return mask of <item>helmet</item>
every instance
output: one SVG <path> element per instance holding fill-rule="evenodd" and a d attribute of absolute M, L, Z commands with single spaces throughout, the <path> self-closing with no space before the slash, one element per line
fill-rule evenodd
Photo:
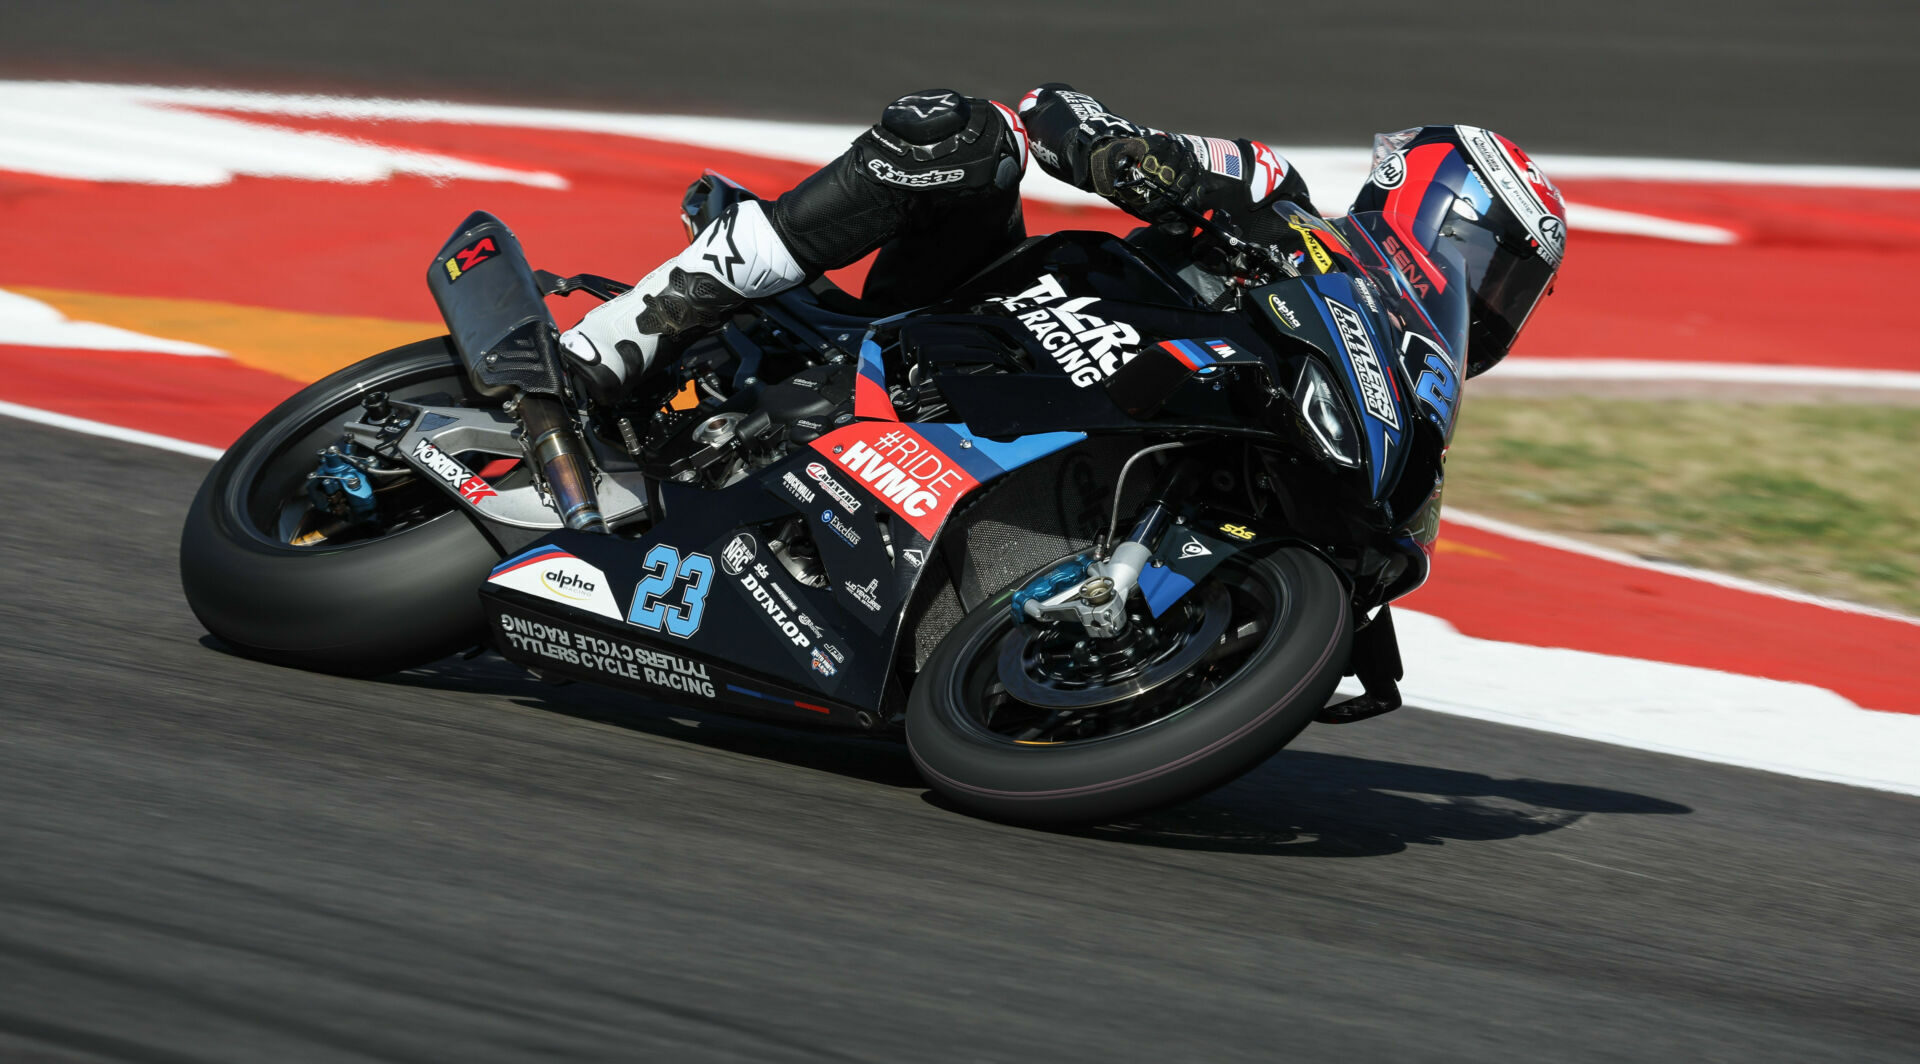
<path fill-rule="evenodd" d="M 1400 270 L 1440 331 L 1455 345 L 1466 342 L 1468 376 L 1483 372 L 1504 357 L 1538 302 L 1550 288 L 1564 255 L 1566 216 L 1560 192 L 1516 144 L 1485 129 L 1464 125 L 1437 125 L 1376 136 L 1371 171 L 1348 216 Z"/>

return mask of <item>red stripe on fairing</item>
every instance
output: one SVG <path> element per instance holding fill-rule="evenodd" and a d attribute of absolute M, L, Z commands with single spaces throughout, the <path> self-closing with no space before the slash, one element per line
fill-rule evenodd
<path fill-rule="evenodd" d="M 1444 291 L 1446 282 L 1421 241 L 1415 237 L 1414 226 L 1438 168 L 1453 149 L 1444 143 L 1418 146 L 1405 154 L 1406 175 L 1400 185 L 1390 191 L 1384 206 L 1383 215 L 1406 249 L 1426 273 L 1437 291 Z"/>
<path fill-rule="evenodd" d="M 855 404 L 855 416 L 862 419 L 898 421 L 899 417 L 886 391 L 881 385 L 862 373 L 856 377 Z"/>
<path fill-rule="evenodd" d="M 832 710 L 826 707 L 794 700 L 793 703 L 796 707 L 822 714 L 831 714 Z"/>
<path fill-rule="evenodd" d="M 1177 341 L 1165 341 L 1157 345 L 1172 355 L 1188 368 L 1197 370 L 1200 366 L 1193 357 L 1181 347 Z"/>

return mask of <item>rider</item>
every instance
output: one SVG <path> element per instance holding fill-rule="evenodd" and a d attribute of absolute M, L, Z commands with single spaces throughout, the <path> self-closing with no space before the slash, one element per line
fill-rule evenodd
<path fill-rule="evenodd" d="M 1018 190 L 1030 152 L 1049 175 L 1108 198 L 1143 221 L 1188 233 L 1182 208 L 1221 217 L 1251 241 L 1326 255 L 1301 228 L 1320 224 L 1300 174 L 1263 142 L 1171 134 L 1134 124 L 1065 84 L 1049 83 L 1027 93 L 1017 108 L 943 89 L 915 93 L 895 100 L 846 152 L 773 202 L 742 201 L 715 220 L 683 251 L 644 277 L 633 290 L 597 307 L 560 339 L 571 361 L 602 400 L 625 394 L 658 358 L 661 346 L 725 321 L 744 301 L 772 296 L 879 250 L 862 297 L 880 311 L 895 311 L 932 302 L 1026 237 Z M 1377 236 L 1410 253 L 1392 256 L 1421 286 L 1470 296 L 1469 373 L 1480 372 L 1501 358 L 1557 270 L 1565 221 L 1558 194 L 1516 145 L 1474 127 L 1432 126 L 1376 139 L 1375 168 L 1355 212 L 1367 211 Z M 1463 254 L 1432 254 L 1441 240 L 1452 240 Z M 1427 146 L 1451 150 L 1428 152 L 1412 167 L 1406 160 Z"/>

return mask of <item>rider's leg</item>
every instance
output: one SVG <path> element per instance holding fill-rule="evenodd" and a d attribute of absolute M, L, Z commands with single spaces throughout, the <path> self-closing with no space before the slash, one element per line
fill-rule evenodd
<path fill-rule="evenodd" d="M 905 233 L 940 230 L 949 207 L 974 216 L 976 200 L 994 206 L 999 224 L 987 232 L 1004 234 L 1019 225 L 1017 185 L 1025 164 L 1026 137 L 1011 109 L 943 90 L 905 96 L 884 110 L 881 122 L 857 139 L 847 152 L 769 205 L 745 201 L 716 219 L 690 247 L 648 275 L 630 292 L 597 308 L 561 337 L 563 348 L 600 400 L 625 395 L 658 358 L 662 344 L 725 320 L 743 301 L 777 294 L 827 270 L 847 265 Z M 931 254 L 924 256 L 926 269 L 938 269 Z"/>

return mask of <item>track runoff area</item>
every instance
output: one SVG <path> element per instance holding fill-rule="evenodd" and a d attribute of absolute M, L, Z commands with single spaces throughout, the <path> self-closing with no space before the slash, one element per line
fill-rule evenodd
<path fill-rule="evenodd" d="M 441 331 L 422 274 L 449 228 L 475 207 L 501 215 L 544 269 L 635 277 L 679 248 L 678 197 L 705 166 L 771 197 L 843 149 L 858 127 L 73 83 L 0 82 L 0 227 L 13 254 L 0 256 L 0 414 L 210 458 L 299 384 L 382 349 Z M 1920 621 L 1643 560 L 1457 511 L 1448 515 L 1434 578 L 1399 607 L 1410 704 L 1513 725 L 1812 778 L 1920 795 L 1920 699 L 1908 671 L 1920 655 Z M 1568 197 L 1574 249 L 1559 285 L 1497 377 L 1819 387 L 1819 383 L 1920 393 L 1920 350 L 1886 310 L 1920 280 L 1920 171 L 1570 156 L 1540 157 Z M 1124 214 L 1035 172 L 1026 183 L 1029 230 L 1132 228 Z M 1331 148 L 1281 146 L 1326 207 L 1343 204 L 1367 173 L 1367 144 Z M 569 325 L 587 305 L 555 299 L 556 318 Z"/>

